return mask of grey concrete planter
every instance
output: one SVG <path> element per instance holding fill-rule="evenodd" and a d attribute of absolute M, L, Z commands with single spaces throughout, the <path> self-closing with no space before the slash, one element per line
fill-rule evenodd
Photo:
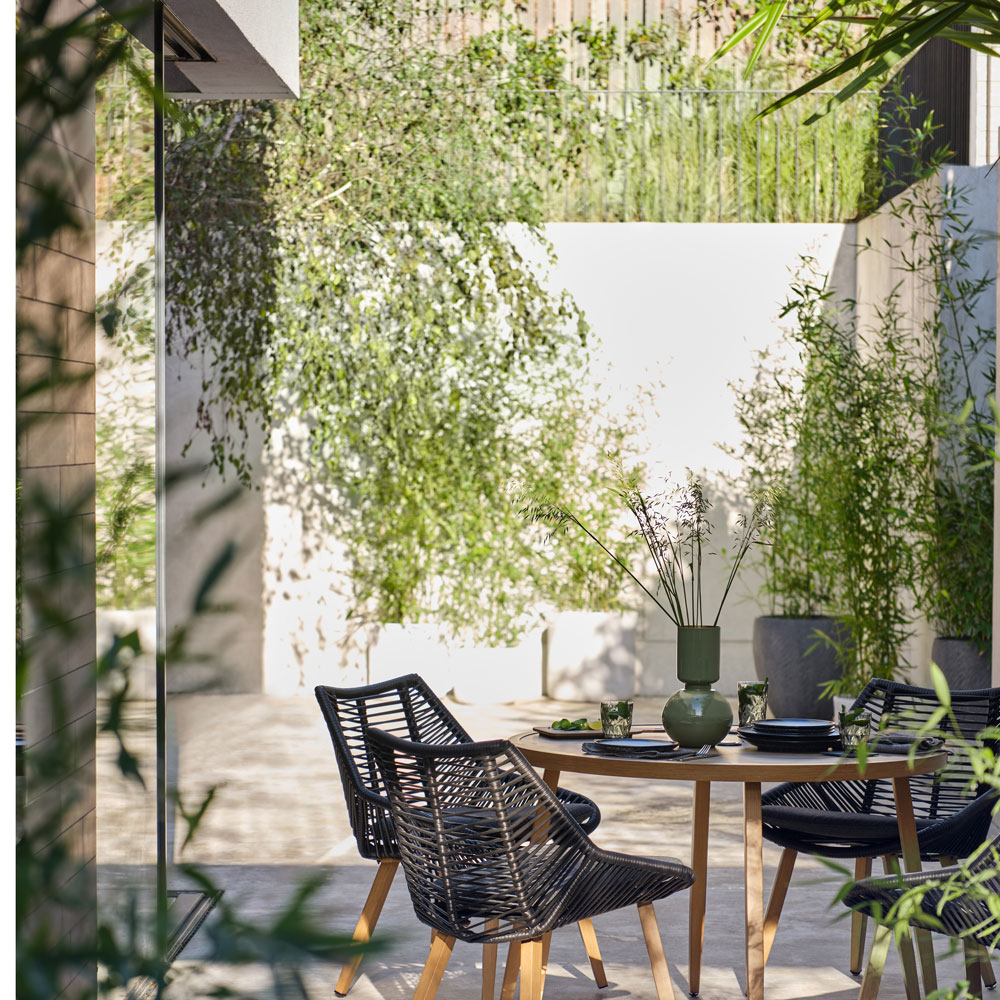
<path fill-rule="evenodd" d="M 840 630 L 836 619 L 820 616 L 797 618 L 765 616 L 755 619 L 753 631 L 753 650 L 755 670 L 759 680 L 769 679 L 768 714 L 775 718 L 794 717 L 832 719 L 833 703 L 830 698 L 820 698 L 822 684 L 839 678 L 840 672 L 835 659 L 835 652 L 821 641 L 817 644 L 817 629 L 836 639 Z"/>
<path fill-rule="evenodd" d="M 967 639 L 946 637 L 935 637 L 932 647 L 932 661 L 939 666 L 952 690 L 972 690 L 991 687 L 991 649 L 981 654 L 976 645 Z"/>

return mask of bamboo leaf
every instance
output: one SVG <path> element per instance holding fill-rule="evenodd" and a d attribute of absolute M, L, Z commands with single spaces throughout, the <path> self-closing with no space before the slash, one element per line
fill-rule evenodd
<path fill-rule="evenodd" d="M 931 662 L 930 670 L 933 687 L 943 708 L 949 708 L 951 704 L 950 689 L 947 681 L 943 673 L 936 663 Z"/>
<path fill-rule="evenodd" d="M 747 21 L 744 25 L 719 47 L 709 60 L 710 64 L 716 61 L 739 45 L 767 23 L 771 8 L 777 6 L 779 2 L 784 7 L 782 0 L 778 0 L 764 6 Z"/>
<path fill-rule="evenodd" d="M 766 16 L 755 44 L 747 63 L 744 73 L 745 78 L 749 78 L 763 51 L 767 44 L 774 29 L 786 7 L 788 0 L 777 0 L 771 4 L 766 12 Z"/>

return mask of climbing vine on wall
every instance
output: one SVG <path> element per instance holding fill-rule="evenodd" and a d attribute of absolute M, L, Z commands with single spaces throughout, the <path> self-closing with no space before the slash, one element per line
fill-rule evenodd
<path fill-rule="evenodd" d="M 511 640 L 531 621 L 541 597 L 566 607 L 614 607 L 620 582 L 592 552 L 542 546 L 526 531 L 506 491 L 513 478 L 572 493 L 614 531 L 599 477 L 605 451 L 623 447 L 626 429 L 595 414 L 586 394 L 588 329 L 575 303 L 543 282 L 551 255 L 541 235 L 540 192 L 523 165 L 534 160 L 556 171 L 572 158 L 573 122 L 559 151 L 545 147 L 546 124 L 560 113 L 554 92 L 567 87 L 559 47 L 503 22 L 461 45 L 451 36 L 442 10 L 315 0 L 302 9 L 302 96 L 290 103 L 189 106 L 175 129 L 168 165 L 169 338 L 172 351 L 201 351 L 207 363 L 198 426 L 212 440 L 215 463 L 250 484 L 256 475 L 242 446 L 251 427 L 280 428 L 287 445 L 294 422 L 329 532 L 347 552 L 356 620 L 435 620 L 492 640 Z"/>

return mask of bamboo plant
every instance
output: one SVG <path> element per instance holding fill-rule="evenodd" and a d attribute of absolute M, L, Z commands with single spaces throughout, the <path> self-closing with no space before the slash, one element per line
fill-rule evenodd
<path fill-rule="evenodd" d="M 552 525 L 554 534 L 573 526 L 597 544 L 621 570 L 625 572 L 668 618 L 676 627 L 716 626 L 741 564 L 750 549 L 772 525 L 776 496 L 774 491 L 768 488 L 750 493 L 753 504 L 749 514 L 739 514 L 734 545 L 721 598 L 713 618 L 707 623 L 703 594 L 703 573 L 706 556 L 716 554 L 709 551 L 712 524 L 708 516 L 712 506 L 699 479 L 689 473 L 684 484 L 666 485 L 657 493 L 643 492 L 636 471 L 626 471 L 621 464 L 615 464 L 612 492 L 634 516 L 638 526 L 631 534 L 642 538 L 653 562 L 657 579 L 655 592 L 568 507 L 548 498 L 532 497 L 520 512 L 530 521 Z"/>

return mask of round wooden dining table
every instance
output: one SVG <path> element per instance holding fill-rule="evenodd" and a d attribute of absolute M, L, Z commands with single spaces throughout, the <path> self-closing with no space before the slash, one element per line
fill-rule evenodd
<path fill-rule="evenodd" d="M 532 732 L 512 737 L 511 742 L 535 768 L 542 769 L 545 783 L 554 790 L 565 772 L 643 779 L 689 781 L 693 783 L 693 813 L 691 863 L 697 878 L 690 891 L 689 962 L 689 992 L 694 997 L 700 989 L 708 865 L 708 833 L 712 782 L 740 782 L 743 787 L 744 823 L 746 962 L 747 1000 L 764 1000 L 764 966 L 777 926 L 777 916 L 765 921 L 763 883 L 762 782 L 818 782 L 878 779 L 892 780 L 904 870 L 920 871 L 921 861 L 908 777 L 942 769 L 948 758 L 943 750 L 917 754 L 912 760 L 902 755 L 870 755 L 862 771 L 856 761 L 821 754 L 766 753 L 749 746 L 732 747 L 718 746 L 716 755 L 688 760 L 655 760 L 593 755 L 583 752 L 583 740 L 555 739 Z M 934 988 L 933 956 L 928 932 L 917 934 L 926 992 Z"/>

